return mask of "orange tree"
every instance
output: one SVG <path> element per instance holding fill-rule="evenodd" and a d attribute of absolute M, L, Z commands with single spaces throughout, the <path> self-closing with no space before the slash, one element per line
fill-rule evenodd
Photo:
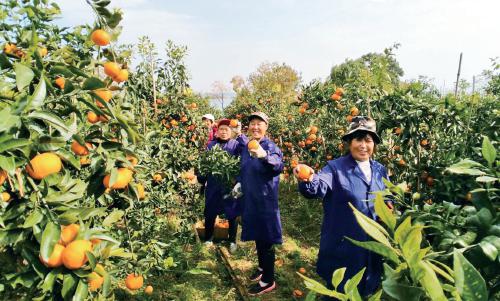
<path fill-rule="evenodd" d="M 0 166 L 2 199 L 0 213 L 0 251 L 3 265 L 0 280 L 0 294 L 8 299 L 33 298 L 40 300 L 58 298 L 84 300 L 90 294 L 110 295 L 111 277 L 108 272 L 116 261 L 112 257 L 131 257 L 122 247 L 113 228 L 117 218 L 116 209 L 131 203 L 140 196 L 140 189 L 133 183 L 136 173 L 131 147 L 139 138 L 121 83 L 128 79 L 128 71 L 120 54 L 108 44 L 116 38 L 115 29 L 121 17 L 120 12 L 107 10 L 107 1 L 89 1 L 98 18 L 94 26 L 81 26 L 73 29 L 59 28 L 51 22 L 59 12 L 57 5 L 46 1 L 8 1 L 0 3 L 0 13 L 3 17 L 1 43 L 4 51 L 0 54 L 0 113 L 2 120 L 0 127 Z"/>

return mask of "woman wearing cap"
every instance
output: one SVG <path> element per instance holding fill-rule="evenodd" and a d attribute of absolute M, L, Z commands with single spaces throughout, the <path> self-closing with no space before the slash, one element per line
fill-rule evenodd
<path fill-rule="evenodd" d="M 202 116 L 203 125 L 208 129 L 208 136 L 206 145 L 208 145 L 209 142 L 215 140 L 217 135 L 217 127 L 215 123 L 215 119 L 213 115 L 211 114 L 206 114 Z"/>
<path fill-rule="evenodd" d="M 256 282 L 248 290 L 251 296 L 260 295 L 271 291 L 275 288 L 274 269 L 275 253 L 273 245 L 282 243 L 281 223 L 278 205 L 278 194 L 279 176 L 283 169 L 282 152 L 266 135 L 268 127 L 268 116 L 260 111 L 249 115 L 249 122 L 248 133 L 255 142 L 249 141 L 247 150 L 241 152 L 241 161 L 240 182 L 235 187 L 241 183 L 241 190 L 243 194 L 242 232 L 241 239 L 245 241 L 255 241 L 258 258 L 258 266 L 249 280 Z M 248 139 L 242 134 L 236 139 L 246 147 Z"/>
<path fill-rule="evenodd" d="M 198 175 L 198 180 L 202 185 L 206 184 L 205 195 L 205 207 L 204 211 L 205 221 L 205 240 L 207 245 L 211 245 L 215 222 L 217 215 L 224 213 L 229 222 L 229 231 L 230 249 L 233 253 L 236 249 L 236 240 L 237 226 L 236 217 L 240 215 L 240 206 L 238 201 L 231 197 L 231 189 L 212 176 L 205 178 Z M 218 124 L 218 134 L 216 138 L 208 143 L 207 147 L 207 151 L 212 149 L 213 147 L 218 146 L 233 156 L 239 156 L 241 151 L 240 144 L 235 140 L 231 138 L 230 119 L 221 119 Z"/>
<path fill-rule="evenodd" d="M 382 266 L 381 257 L 374 253 L 350 243 L 345 236 L 359 241 L 366 241 L 371 240 L 358 224 L 350 207 L 349 202 L 360 211 L 372 219 L 376 219 L 373 202 L 365 201 L 374 198 L 373 192 L 385 189 L 383 178 L 388 178 L 386 168 L 379 163 L 371 159 L 376 146 L 381 141 L 376 132 L 376 125 L 373 119 L 360 116 L 353 118 L 348 133 L 341 138 L 348 146 L 349 154 L 327 162 L 326 166 L 316 175 L 310 167 L 300 164 L 294 170 L 294 174 L 299 178 L 299 190 L 306 198 L 322 198 L 324 215 L 321 229 L 320 248 L 317 263 L 317 272 L 327 283 L 328 288 L 333 289 L 331 281 L 333 272 L 339 268 L 346 267 L 345 277 L 339 288 L 342 292 L 346 280 L 351 278 L 364 267 L 366 268 L 363 278 L 358 287 L 360 294 L 366 296 L 375 292 L 381 283 Z M 303 168 L 309 169 L 310 176 L 306 180 L 298 177 L 298 171 Z M 324 300 L 334 300 L 328 297 Z"/>

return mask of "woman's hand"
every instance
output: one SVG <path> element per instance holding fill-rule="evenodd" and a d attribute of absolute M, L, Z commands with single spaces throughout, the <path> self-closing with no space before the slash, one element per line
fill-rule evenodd
<path fill-rule="evenodd" d="M 249 149 L 249 152 L 252 157 L 259 158 L 263 158 L 267 156 L 267 152 L 259 145 L 257 148 L 253 149 Z"/>
<path fill-rule="evenodd" d="M 293 169 L 293 173 L 298 180 L 302 182 L 308 182 L 312 181 L 314 173 L 314 170 L 310 167 L 304 164 L 299 164 Z"/>

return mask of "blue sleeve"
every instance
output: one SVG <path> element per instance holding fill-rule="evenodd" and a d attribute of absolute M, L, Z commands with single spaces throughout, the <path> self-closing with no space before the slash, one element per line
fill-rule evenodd
<path fill-rule="evenodd" d="M 274 144 L 270 144 L 269 149 L 265 152 L 267 152 L 267 156 L 261 159 L 264 163 L 265 168 L 267 171 L 271 171 L 271 173 L 275 176 L 280 174 L 283 170 L 284 166 L 282 158 L 282 153 L 280 149 L 275 145 Z"/>
<path fill-rule="evenodd" d="M 318 173 L 313 175 L 312 181 L 308 182 L 299 182 L 299 190 L 302 195 L 307 198 L 319 198 L 323 199 L 326 195 L 329 190 L 332 190 L 333 178 L 333 172 L 331 168 L 327 165 Z"/>
<path fill-rule="evenodd" d="M 249 141 L 248 137 L 246 135 L 242 134 L 236 138 L 236 140 L 238 143 L 236 154 L 239 156 L 241 156 L 242 153 L 246 148 Z"/>

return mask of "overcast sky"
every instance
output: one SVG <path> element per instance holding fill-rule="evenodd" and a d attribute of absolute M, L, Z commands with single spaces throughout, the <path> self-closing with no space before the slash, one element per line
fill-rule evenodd
<path fill-rule="evenodd" d="M 181 0 L 112 0 L 110 7 L 120 7 L 124 11 L 123 32 L 119 42 L 136 43 L 139 36 L 148 35 L 162 50 L 166 40 L 171 39 L 178 44 L 187 45 L 189 54 L 187 62 L 191 77 L 191 85 L 196 92 L 209 92 L 214 81 L 222 81 L 228 84 L 234 74 L 246 77 L 265 61 L 287 63 L 300 73 L 304 83 L 316 78 L 324 79 L 333 65 L 341 63 L 347 58 L 356 58 L 368 52 L 379 52 L 397 42 L 402 45 L 396 52 L 397 58 L 405 72 L 404 78 L 413 79 L 421 75 L 433 78 L 437 88 L 452 89 L 456 77 L 459 55 L 463 51 L 462 77 L 469 80 L 491 66 L 490 58 L 500 56 L 500 0 L 311 0 L 307 1 L 291 0 L 217 0 L 207 1 Z M 57 22 L 67 26 L 93 22 L 94 16 L 84 0 L 59 0 L 63 18 Z"/>

